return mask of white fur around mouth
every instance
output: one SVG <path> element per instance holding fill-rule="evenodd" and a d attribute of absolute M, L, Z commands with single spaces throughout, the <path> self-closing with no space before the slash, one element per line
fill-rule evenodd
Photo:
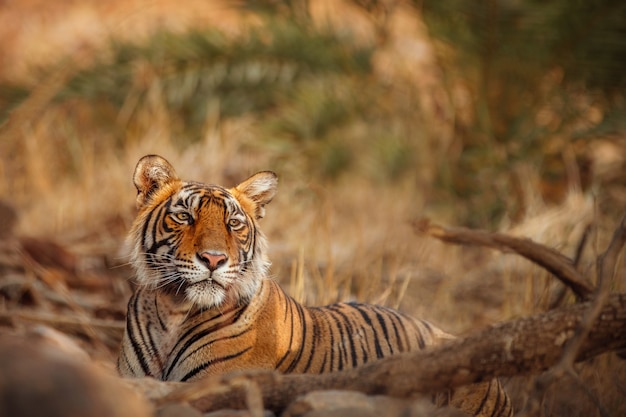
<path fill-rule="evenodd" d="M 201 286 L 205 288 L 210 288 L 213 286 L 215 286 L 222 289 L 225 289 L 225 285 L 224 285 L 218 281 L 212 278 L 206 278 L 190 283 L 189 282 L 189 287 Z"/>
<path fill-rule="evenodd" d="M 210 279 L 204 280 L 189 284 L 185 291 L 185 294 L 188 300 L 196 304 L 206 308 L 209 308 L 220 305 L 224 300 L 226 296 L 226 288 L 214 280 Z"/>

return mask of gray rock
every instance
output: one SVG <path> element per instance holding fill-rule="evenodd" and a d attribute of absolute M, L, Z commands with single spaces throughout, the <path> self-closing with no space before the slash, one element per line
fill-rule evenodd
<path fill-rule="evenodd" d="M 253 415 L 250 411 L 246 410 L 226 409 L 212 412 L 204 414 L 203 417 L 253 417 Z M 263 417 L 276 417 L 274 413 L 268 410 L 264 410 Z"/>
<path fill-rule="evenodd" d="M 168 404 L 161 407 L 156 411 L 155 417 L 203 417 L 202 413 L 198 410 L 190 405 L 185 403 L 171 403 L 173 404 Z"/>
<path fill-rule="evenodd" d="M 353 416 L 368 417 L 380 416 L 399 417 L 411 404 L 411 400 L 399 399 L 383 396 L 368 396 L 362 393 L 349 391 L 333 390 L 328 391 L 317 391 L 309 393 L 297 399 L 291 403 L 282 415 L 282 417 L 319 417 L 323 416 L 328 417 L 341 416 L 349 417 Z"/>

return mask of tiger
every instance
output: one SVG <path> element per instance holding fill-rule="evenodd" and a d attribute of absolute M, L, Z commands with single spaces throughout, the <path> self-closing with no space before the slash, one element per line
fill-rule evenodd
<path fill-rule="evenodd" d="M 441 343 L 454 337 L 427 321 L 413 318 L 403 313 L 386 307 L 353 302 L 307 307 L 290 297 L 269 274 L 270 261 L 266 255 L 267 239 L 257 225 L 265 213 L 265 207 L 275 196 L 278 183 L 277 175 L 270 171 L 259 172 L 232 188 L 181 180 L 170 163 L 158 155 L 147 155 L 139 160 L 133 176 L 138 214 L 130 229 L 127 241 L 131 264 L 136 272 L 136 288 L 128 303 L 125 329 L 117 363 L 118 372 L 125 377 L 151 377 L 167 381 L 196 381 L 211 375 L 250 369 L 270 369 L 285 373 L 327 373 L 351 368 L 398 353 L 418 350 Z M 494 379 L 462 389 L 463 395 L 445 394 L 443 403 L 450 403 L 476 416 L 512 416 L 511 402 L 498 381 Z"/>

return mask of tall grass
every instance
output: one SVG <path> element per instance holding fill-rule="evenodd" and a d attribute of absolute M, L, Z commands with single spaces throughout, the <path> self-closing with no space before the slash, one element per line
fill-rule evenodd
<path fill-rule="evenodd" d="M 296 19 L 280 10 L 259 12 L 255 24 L 234 34 L 198 27 L 182 32 L 157 31 L 145 40 L 112 39 L 110 44 L 77 64 L 67 60 L 39 72 L 37 82 L 3 83 L 0 115 L 6 122 L 0 134 L 0 196 L 14 204 L 20 213 L 19 233 L 51 236 L 70 242 L 86 235 L 95 238 L 113 235 L 121 248 L 122 232 L 107 228 L 113 218 L 128 226 L 133 216 L 134 194 L 131 177 L 136 160 L 147 153 L 158 153 L 170 160 L 184 178 L 232 186 L 257 170 L 273 169 L 281 176 L 279 194 L 261 225 L 269 236 L 274 276 L 309 304 L 351 299 L 397 305 L 412 313 L 433 319 L 457 331 L 532 310 L 543 296 L 543 286 L 527 277 L 493 273 L 489 279 L 479 270 L 492 260 L 485 253 L 443 246 L 414 235 L 409 222 L 424 215 L 446 224 L 470 224 L 493 229 L 528 223 L 550 208 L 540 191 L 546 182 L 541 170 L 545 152 L 555 153 L 559 161 L 575 145 L 552 135 L 546 145 L 529 144 L 516 133 L 496 138 L 474 128 L 483 122 L 471 81 L 462 72 L 473 75 L 476 68 L 459 64 L 460 51 L 425 35 L 418 12 L 405 6 L 389 11 L 381 25 L 352 3 L 346 2 L 332 7 L 345 7 L 368 31 L 378 31 L 378 36 L 356 36 L 347 20 L 333 27 L 328 19 L 311 16 Z M 560 82 L 549 74 L 538 80 L 550 96 L 526 113 L 525 124 L 546 123 L 565 106 Z M 576 143 L 572 164 L 560 166 L 558 174 L 579 170 L 575 155 L 590 149 L 593 137 Z M 553 234 L 545 243 L 563 248 L 580 238 L 577 232 Z M 579 224 L 583 221 L 569 212 L 534 223 Z M 567 96 L 578 107 L 588 105 L 592 97 L 582 90 Z M 571 126 L 602 127 L 607 119 L 590 119 L 588 113 Z M 573 211 L 591 217 L 587 199 L 572 200 Z M 494 296 L 470 301 L 468 286 Z M 525 236 L 540 237 L 538 226 L 523 228 Z M 569 193 L 571 176 L 557 186 Z M 522 269 L 526 266 L 508 266 L 507 271 Z M 602 115 L 611 113 L 603 107 L 598 110 Z"/>

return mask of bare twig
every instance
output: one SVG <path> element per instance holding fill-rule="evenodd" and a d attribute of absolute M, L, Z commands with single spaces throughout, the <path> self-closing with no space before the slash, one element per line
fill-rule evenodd
<path fill-rule="evenodd" d="M 617 261 L 619 254 L 626 243 L 626 216 L 625 214 L 620 223 L 614 232 L 612 239 L 604 253 L 598 257 L 597 262 L 598 284 L 594 295 L 593 302 L 577 330 L 573 338 L 569 341 L 561 362 L 561 366 L 571 367 L 581 345 L 597 319 L 598 318 L 604 304 L 609 297 L 610 283 L 614 274 Z"/>
<path fill-rule="evenodd" d="M 581 299 L 586 300 L 592 296 L 594 289 L 593 285 L 577 271 L 571 259 L 553 249 L 535 242 L 529 239 L 523 239 L 503 234 L 472 230 L 458 227 L 445 228 L 441 226 L 431 224 L 426 220 L 414 222 L 414 229 L 445 242 L 457 244 L 470 244 L 488 247 L 502 251 L 516 253 L 546 269 L 567 286 Z"/>
<path fill-rule="evenodd" d="M 576 248 L 576 251 L 573 260 L 573 267 L 577 270 L 579 270 L 581 259 L 582 261 L 582 255 L 592 229 L 591 224 L 587 224 L 580 239 Z M 568 286 L 561 286 L 555 295 L 550 302 L 548 308 L 551 309 L 557 308 L 562 303 L 567 291 Z"/>

